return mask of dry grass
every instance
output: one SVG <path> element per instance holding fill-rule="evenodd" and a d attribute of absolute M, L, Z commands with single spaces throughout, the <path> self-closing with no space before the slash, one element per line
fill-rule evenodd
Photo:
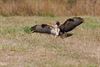
<path fill-rule="evenodd" d="M 99 7 L 100 5 L 100 0 L 91 0 L 93 1 L 89 0 L 0 0 L 0 15 L 7 16 L 13 16 L 18 15 L 25 16 L 23 15 L 27 16 L 31 16 L 35 15 L 42 16 L 70 16 L 85 15 L 89 15 L 90 17 L 90 15 L 94 16 L 92 15 L 100 16 L 100 11 L 99 13 L 100 9 Z"/>
<path fill-rule="evenodd" d="M 100 18 L 98 17 L 84 17 L 85 21 L 85 23 L 84 23 L 70 33 L 74 33 L 73 34 L 71 37 L 66 37 L 62 39 L 63 38 L 58 37 L 56 38 L 52 35 L 42 34 L 36 33 L 32 33 L 29 31 L 29 27 L 34 26 L 32 25 L 44 23 L 52 24 L 57 20 L 63 22 L 69 17 L 40 17 L 36 16 L 32 17 L 18 17 L 20 16 L 14 17 L 4 17 L 0 16 L 0 67 L 38 67 L 99 67 L 100 65 L 100 22 L 99 24 Z"/>

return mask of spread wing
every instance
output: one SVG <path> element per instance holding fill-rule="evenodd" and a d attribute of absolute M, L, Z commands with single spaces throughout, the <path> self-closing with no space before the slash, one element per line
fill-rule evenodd
<path fill-rule="evenodd" d="M 67 19 L 64 23 L 59 26 L 60 29 L 62 33 L 71 31 L 75 28 L 82 23 L 83 23 L 83 18 L 79 17 L 75 17 Z"/>

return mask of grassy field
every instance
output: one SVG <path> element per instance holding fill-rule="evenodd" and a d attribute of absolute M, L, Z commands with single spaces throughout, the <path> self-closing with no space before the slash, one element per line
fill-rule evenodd
<path fill-rule="evenodd" d="M 77 16 L 83 15 L 96 16 L 100 16 L 100 7 L 99 9 L 100 4 L 100 0 L 91 0 L 93 1 L 89 0 L 0 0 L 0 15 L 5 16 L 74 16 L 72 15 Z"/>
<path fill-rule="evenodd" d="M 29 29 L 32 26 L 36 24 L 40 24 L 44 23 L 53 24 L 57 21 L 59 21 L 62 23 L 69 17 L 41 17 L 37 16 L 31 17 L 25 17 L 19 16 L 13 17 L 4 17 L 0 16 L 0 67 L 100 67 L 100 17 L 83 17 L 85 20 L 85 22 L 81 25 L 69 33 L 72 33 L 73 35 L 69 37 L 65 36 L 64 38 L 58 37 L 56 38 L 52 35 L 36 33 L 31 33 Z"/>

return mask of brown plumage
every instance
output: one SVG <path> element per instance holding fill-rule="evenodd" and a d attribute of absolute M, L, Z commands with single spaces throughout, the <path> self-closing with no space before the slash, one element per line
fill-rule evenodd
<path fill-rule="evenodd" d="M 60 25 L 61 24 L 57 21 L 55 25 L 56 26 L 58 27 L 54 27 L 46 24 L 36 25 L 35 25 L 31 27 L 31 31 L 34 32 L 45 33 L 57 35 L 57 36 L 65 33 L 66 32 L 67 32 L 71 31 L 82 23 L 83 23 L 84 19 L 83 21 L 83 18 L 79 17 L 75 17 L 67 19 L 64 23 Z M 59 29 L 60 29 L 60 30 L 59 31 Z"/>
<path fill-rule="evenodd" d="M 63 35 L 66 31 L 67 32 L 71 31 L 82 23 L 83 23 L 83 18 L 79 17 L 75 17 L 67 19 L 62 25 L 60 25 L 59 29 L 60 27 L 60 31 Z"/>

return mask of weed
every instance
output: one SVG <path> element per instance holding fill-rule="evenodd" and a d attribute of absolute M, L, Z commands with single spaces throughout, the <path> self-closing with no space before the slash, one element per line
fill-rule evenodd
<path fill-rule="evenodd" d="M 31 33 L 30 27 L 26 26 L 23 28 L 23 29 L 25 33 L 29 33 L 27 34 Z"/>

